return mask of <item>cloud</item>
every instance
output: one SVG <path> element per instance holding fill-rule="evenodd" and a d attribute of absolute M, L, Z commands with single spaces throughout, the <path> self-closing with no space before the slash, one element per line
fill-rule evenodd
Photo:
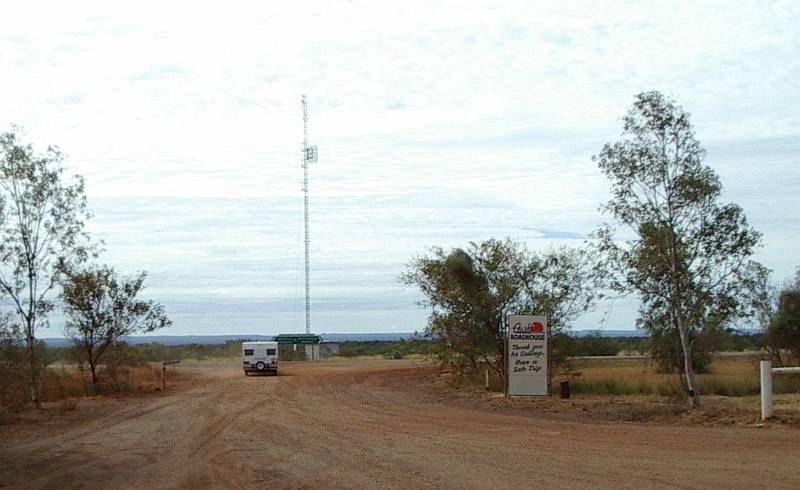
<path fill-rule="evenodd" d="M 542 39 L 546 42 L 564 46 L 568 45 L 572 43 L 572 37 L 562 31 L 545 31 L 542 35 Z"/>
<path fill-rule="evenodd" d="M 388 110 L 392 111 L 405 109 L 408 105 L 402 100 L 393 100 L 386 102 L 385 107 Z"/>
<path fill-rule="evenodd" d="M 84 99 L 83 94 L 73 93 L 68 94 L 64 94 L 48 98 L 47 103 L 55 106 L 64 106 L 79 105 L 83 103 Z"/>
<path fill-rule="evenodd" d="M 542 233 L 542 238 L 549 239 L 559 239 L 580 240 L 584 240 L 588 237 L 585 234 L 567 231 L 542 230 L 538 230 Z"/>
<path fill-rule="evenodd" d="M 508 235 L 535 248 L 581 240 L 605 219 L 596 209 L 607 198 L 608 185 L 590 157 L 621 133 L 620 118 L 638 91 L 656 88 L 675 95 L 692 116 L 698 135 L 727 189 L 725 197 L 741 204 L 751 222 L 766 235 L 760 259 L 782 276 L 794 270 L 794 245 L 800 238 L 800 219 L 795 217 L 800 125 L 795 106 L 800 96 L 800 33 L 793 24 L 800 13 L 797 3 L 715 5 L 695 3 L 676 10 L 669 2 L 624 5 L 449 1 L 436 3 L 408 1 L 353 4 L 339 2 L 263 3 L 232 8 L 197 4 L 188 23 L 184 7 L 165 3 L 103 4 L 89 12 L 70 5 L 53 5 L 46 20 L 35 7 L 17 3 L 9 14 L 16 20 L 0 33 L 0 71 L 4 74 L 0 105 L 7 120 L 27 127 L 38 145 L 57 144 L 70 155 L 69 166 L 86 177 L 90 203 L 96 212 L 91 231 L 108 242 L 107 260 L 125 270 L 148 269 L 149 290 L 176 308 L 176 331 L 253 332 L 264 325 L 264 311 L 275 313 L 268 328 L 297 324 L 302 316 L 302 206 L 299 150 L 303 129 L 298 96 L 309 95 L 309 140 L 320 147 L 320 161 L 311 167 L 312 294 L 323 294 L 313 313 L 341 330 L 420 329 L 427 314 L 415 306 L 416 293 L 397 284 L 396 277 L 410 257 L 433 245 L 448 247 Z M 636 305 L 625 304 L 617 323 L 608 328 L 631 328 Z"/>
<path fill-rule="evenodd" d="M 129 75 L 129 79 L 133 82 L 141 82 L 165 80 L 173 80 L 184 79 L 189 76 L 189 70 L 181 64 L 177 63 L 167 63 L 165 64 L 149 65 Z"/>

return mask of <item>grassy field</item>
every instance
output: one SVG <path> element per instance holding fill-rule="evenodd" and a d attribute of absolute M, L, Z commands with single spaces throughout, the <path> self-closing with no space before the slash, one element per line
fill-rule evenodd
<path fill-rule="evenodd" d="M 577 377 L 556 379 L 556 383 L 568 379 L 570 383 L 571 391 L 576 394 L 617 395 L 650 395 L 677 396 L 681 391 L 678 375 L 658 373 L 653 363 L 647 359 L 625 359 L 605 358 L 578 360 L 576 365 L 581 374 Z M 698 374 L 699 389 L 702 394 L 726 396 L 750 396 L 759 394 L 759 359 L 757 355 L 718 355 L 712 364 L 709 373 Z M 800 393 L 800 375 L 776 375 L 773 379 L 773 393 Z"/>

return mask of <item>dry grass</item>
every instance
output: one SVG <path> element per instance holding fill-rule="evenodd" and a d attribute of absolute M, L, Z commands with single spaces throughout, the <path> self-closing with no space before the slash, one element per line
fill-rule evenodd
<path fill-rule="evenodd" d="M 613 395 L 647 395 L 680 396 L 681 390 L 678 375 L 657 373 L 653 363 L 645 359 L 619 359 L 610 358 L 578 361 L 578 367 L 581 373 L 579 377 L 570 379 L 571 388 L 574 393 L 581 394 Z M 711 364 L 711 372 L 698 374 L 698 383 L 701 394 L 738 397 L 756 395 L 760 392 L 758 357 L 745 356 L 720 356 Z M 779 375 L 774 377 L 773 384 L 774 393 L 800 393 L 800 375 Z M 556 382 L 564 380 L 558 378 Z"/>
<path fill-rule="evenodd" d="M 448 387 L 455 396 L 479 401 L 496 409 L 510 410 L 585 422 L 622 421 L 686 425 L 729 426 L 768 428 L 787 427 L 800 428 L 800 375 L 774 375 L 773 380 L 776 395 L 774 399 L 774 417 L 764 424 L 760 418 L 758 356 L 720 356 L 711 366 L 711 372 L 698 375 L 703 405 L 699 408 L 693 408 L 680 385 L 678 375 L 657 373 L 654 365 L 645 359 L 630 359 L 612 358 L 576 360 L 582 376 L 569 378 L 554 378 L 553 397 L 522 397 L 509 399 L 502 397 L 503 385 L 501 380 L 490 377 L 490 392 L 483 390 L 483 373 L 477 373 L 473 376 L 463 376 L 447 369 L 441 370 L 431 379 L 441 387 Z M 572 399 L 559 399 L 559 382 L 569 379 Z"/>
<path fill-rule="evenodd" d="M 118 395 L 148 393 L 161 390 L 161 366 L 157 362 L 144 366 L 126 367 L 106 370 L 100 377 L 96 395 Z M 90 378 L 88 373 L 82 373 L 73 365 L 60 365 L 47 371 L 42 383 L 41 397 L 43 402 L 50 402 L 66 400 L 92 395 Z M 168 368 L 168 380 L 172 382 L 181 377 L 181 371 Z"/>
<path fill-rule="evenodd" d="M 41 381 L 40 396 L 43 410 L 31 410 L 27 389 L 22 393 L 14 406 L 0 406 L 0 425 L 40 421 L 54 415 L 72 414 L 68 417 L 75 417 L 77 412 L 82 412 L 81 407 L 93 404 L 132 397 L 151 395 L 161 391 L 161 363 L 152 363 L 142 366 L 119 367 L 113 370 L 107 370 L 102 376 L 96 393 L 92 393 L 89 373 L 80 373 L 75 365 L 64 364 L 48 367 Z M 178 368 L 167 367 L 167 391 L 171 390 L 178 386 L 196 381 L 196 375 Z"/>

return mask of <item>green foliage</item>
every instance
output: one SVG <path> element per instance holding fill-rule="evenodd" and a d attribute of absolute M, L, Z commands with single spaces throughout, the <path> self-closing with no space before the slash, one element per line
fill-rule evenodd
<path fill-rule="evenodd" d="M 658 373 L 657 368 L 649 360 L 619 359 L 581 360 L 580 365 L 582 376 L 570 379 L 570 387 L 575 394 L 617 395 L 656 395 L 683 400 L 686 396 L 686 388 L 671 376 Z M 721 396 L 756 396 L 760 391 L 757 359 L 743 357 L 723 357 L 716 360 L 713 369 L 698 376 L 698 384 L 703 393 Z M 780 375 L 773 379 L 773 389 L 775 394 L 800 393 L 800 375 Z"/>
<path fill-rule="evenodd" d="M 750 227 L 741 208 L 734 204 L 718 202 L 722 193 L 722 185 L 714 171 L 703 163 L 705 152 L 695 137 L 688 113 L 659 92 L 646 92 L 636 96 L 634 104 L 625 116 L 623 136 L 619 141 L 605 145 L 595 160 L 610 182 L 612 198 L 601 208 L 633 234 L 634 238 L 623 243 L 616 238 L 614 229 L 607 224 L 595 233 L 596 243 L 604 260 L 601 269 L 610 288 L 621 294 L 636 293 L 641 301 L 639 326 L 655 334 L 654 340 L 672 343 L 677 335 L 682 359 L 680 365 L 695 404 L 699 404 L 699 392 L 695 382 L 692 348 L 706 335 L 724 328 L 733 320 L 749 313 L 750 304 L 743 301 L 763 277 L 766 269 L 750 259 L 762 236 Z M 674 349 L 654 343 L 656 356 L 669 355 L 663 362 L 674 363 Z"/>
<path fill-rule="evenodd" d="M 437 247 L 432 249 L 432 256 L 418 258 L 412 261 L 400 281 L 419 288 L 425 297 L 420 305 L 431 309 L 431 313 L 425 334 L 434 344 L 430 350 L 441 363 L 447 364 L 462 372 L 473 371 L 485 364 L 503 378 L 505 373 L 504 343 L 506 334 L 504 320 L 508 313 L 544 315 L 548 317 L 551 334 L 558 334 L 565 331 L 570 321 L 593 306 L 596 297 L 590 286 L 590 256 L 580 249 L 560 248 L 543 253 L 530 252 L 520 245 L 508 239 L 504 241 L 492 239 L 478 244 L 473 242 L 465 249 L 458 248 L 447 251 Z"/>
<path fill-rule="evenodd" d="M 130 278 L 119 275 L 111 267 L 105 266 L 100 268 L 67 269 L 63 280 L 61 297 L 66 318 L 65 335 L 72 341 L 81 360 L 89 365 L 93 387 L 97 386 L 100 365 L 111 366 L 106 358 L 110 348 L 122 337 L 134 333 L 147 333 L 172 325 L 161 305 L 151 300 L 138 300 L 146 275 L 143 271 Z M 116 352 L 122 352 L 119 345 Z"/>
<path fill-rule="evenodd" d="M 657 371 L 661 373 L 681 373 L 684 368 L 684 358 L 678 331 L 672 328 L 666 329 L 652 329 L 649 341 L 650 352 L 657 366 Z M 707 332 L 704 336 L 695 336 L 696 334 L 690 333 L 692 364 L 695 372 L 700 373 L 708 372 L 713 358 L 713 352 L 719 349 L 720 344 L 715 341 L 718 337 Z"/>
<path fill-rule="evenodd" d="M 0 416 L 3 411 L 16 411 L 22 408 L 30 396 L 29 386 L 30 367 L 28 363 L 27 349 L 21 339 L 20 329 L 12 323 L 8 322 L 9 316 L 0 317 Z M 36 364 L 34 369 L 38 380 L 46 370 L 44 351 L 44 344 L 38 340 L 34 346 Z"/>
<path fill-rule="evenodd" d="M 395 359 L 403 359 L 410 355 L 419 354 L 425 355 L 431 353 L 431 343 L 422 339 L 404 339 L 397 341 L 350 341 L 341 343 L 339 349 L 338 355 L 342 357 L 381 356 L 386 358 Z"/>
<path fill-rule="evenodd" d="M 669 342 L 665 340 L 653 342 L 652 337 L 606 337 L 597 332 L 590 335 L 579 337 L 568 335 L 557 335 L 552 338 L 555 350 L 562 350 L 567 357 L 616 356 L 626 354 L 644 354 L 658 348 L 672 348 L 672 353 L 656 357 L 659 372 L 680 372 L 680 344 L 674 337 Z M 760 349 L 762 341 L 762 335 L 757 333 L 741 333 L 733 331 L 729 332 L 720 332 L 713 336 L 706 337 L 702 341 L 713 341 L 710 350 L 701 347 L 693 351 L 696 356 L 698 351 L 707 358 L 701 360 L 695 357 L 695 361 L 701 364 L 699 372 L 707 372 L 711 361 L 710 356 L 715 351 L 741 352 L 748 350 L 752 351 Z M 667 362 L 674 360 L 673 364 L 660 366 L 662 357 Z M 668 333 L 675 336 L 676 332 L 672 331 Z"/>
<path fill-rule="evenodd" d="M 733 352 L 756 351 L 761 350 L 764 342 L 764 335 L 759 332 L 738 332 L 734 330 L 724 332 L 719 341 L 720 345 L 718 351 Z"/>
<path fill-rule="evenodd" d="M 19 332 L 3 327 L 0 331 L 0 407 L 13 411 L 19 409 L 21 405 L 25 403 L 27 382 L 25 382 L 28 372 L 25 360 L 25 350 L 21 347 L 19 339 Z"/>
<path fill-rule="evenodd" d="M 766 341 L 780 364 L 786 360 L 795 363 L 800 363 L 800 269 L 799 267 L 793 281 L 786 284 L 780 293 L 776 310 L 766 330 Z M 781 350 L 789 353 L 788 359 L 783 359 Z"/>
<path fill-rule="evenodd" d="M 110 345 L 102 358 L 108 370 L 116 370 L 126 367 L 139 367 L 147 365 L 150 362 L 157 361 L 154 359 L 149 359 L 144 349 L 138 349 L 124 341 L 116 341 Z M 81 355 L 76 353 L 75 355 Z"/>
<path fill-rule="evenodd" d="M 597 335 L 590 335 L 585 337 L 576 339 L 576 344 L 578 355 L 589 356 L 616 356 L 622 349 L 621 344 L 616 338 L 608 338 Z"/>
<path fill-rule="evenodd" d="M 302 361 L 306 359 L 305 351 L 303 345 L 299 346 L 295 351 L 293 345 L 289 344 L 279 344 L 279 356 L 282 361 Z"/>
<path fill-rule="evenodd" d="M 51 295 L 63 266 L 84 261 L 93 251 L 88 242 L 88 236 L 84 231 L 84 223 L 88 216 L 83 179 L 76 176 L 70 184 L 64 180 L 62 165 L 64 155 L 55 147 L 49 147 L 44 154 L 36 154 L 31 145 L 20 142 L 15 127 L 9 132 L 0 134 L 0 291 L 11 303 L 19 320 L 26 343 L 32 404 L 39 406 L 39 376 L 35 345 L 37 328 L 47 325 L 47 315 L 55 308 Z"/>
<path fill-rule="evenodd" d="M 640 353 L 645 351 L 647 347 L 647 339 L 640 337 L 608 337 L 604 336 L 599 332 L 593 332 L 592 334 L 580 337 L 565 334 L 553 336 L 554 350 L 563 350 L 566 356 L 573 357 L 596 356 L 615 356 L 624 353 Z"/>
<path fill-rule="evenodd" d="M 229 340 L 222 344 L 195 344 L 167 345 L 159 343 L 148 343 L 132 345 L 119 341 L 114 343 L 110 350 L 108 355 L 113 357 L 112 361 L 120 360 L 120 365 L 129 366 L 137 366 L 147 362 L 158 362 L 174 360 L 196 360 L 232 358 L 237 358 L 241 356 L 241 343 L 250 339 Z M 74 347 L 67 348 L 50 348 L 46 350 L 48 361 L 75 362 Z"/>
<path fill-rule="evenodd" d="M 621 395 L 650 394 L 654 393 L 652 385 L 626 381 L 623 379 L 610 378 L 594 381 L 586 381 L 579 379 L 574 380 L 570 382 L 571 391 L 577 394 L 606 395 L 613 395 L 617 396 Z"/>
<path fill-rule="evenodd" d="M 646 349 L 647 339 L 641 338 L 624 338 L 604 337 L 598 331 L 593 334 L 581 337 L 577 337 L 566 333 L 562 333 L 550 336 L 551 350 L 550 354 L 554 375 L 573 377 L 580 375 L 580 370 L 576 367 L 575 358 L 597 356 L 616 356 L 623 353 L 637 353 L 642 352 Z"/>

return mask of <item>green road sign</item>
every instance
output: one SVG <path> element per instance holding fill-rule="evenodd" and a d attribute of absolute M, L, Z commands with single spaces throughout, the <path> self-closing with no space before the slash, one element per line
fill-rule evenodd
<path fill-rule="evenodd" d="M 322 340 L 320 336 L 311 334 L 282 334 L 274 337 L 273 340 L 281 344 L 319 344 Z"/>

